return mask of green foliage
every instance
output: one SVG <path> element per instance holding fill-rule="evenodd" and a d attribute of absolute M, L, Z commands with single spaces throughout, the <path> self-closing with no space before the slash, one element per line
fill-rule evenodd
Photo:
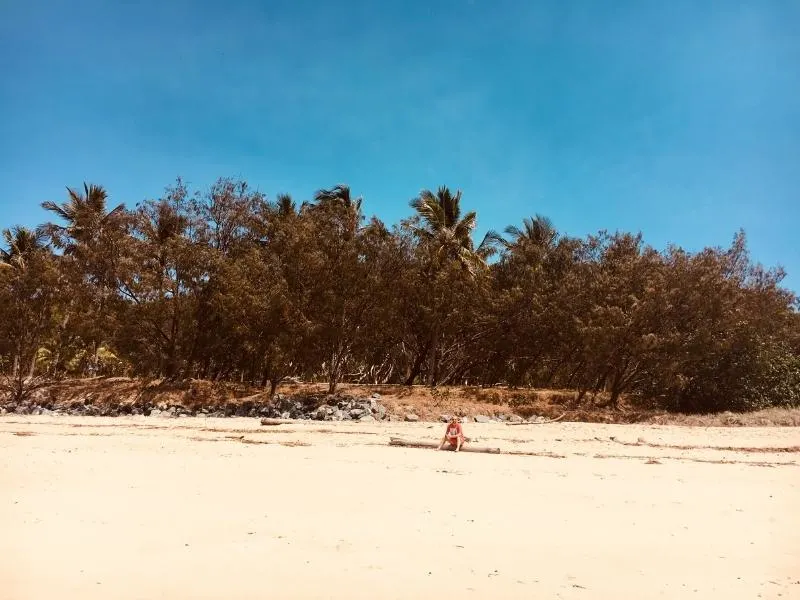
<path fill-rule="evenodd" d="M 143 201 L 130 211 L 121 205 L 109 210 L 109 196 L 100 185 L 68 190 L 65 203 L 42 203 L 56 220 L 33 231 L 18 227 L 5 231 L 0 249 L 0 372 L 8 392 L 22 398 L 41 376 L 132 375 L 178 379 L 195 378 L 257 383 L 274 391 L 288 376 L 327 382 L 332 392 L 340 382 L 429 384 L 438 403 L 447 401 L 440 384 L 494 385 L 574 390 L 574 401 L 617 404 L 623 399 L 675 411 L 704 412 L 800 405 L 800 316 L 796 297 L 780 285 L 784 273 L 751 263 L 743 233 L 736 234 L 730 248 L 708 248 L 693 254 L 672 247 L 660 252 L 646 245 L 640 235 L 602 232 L 579 240 L 561 234 L 547 218 L 537 214 L 473 244 L 477 213 L 463 210 L 461 193 L 444 187 L 423 191 L 411 202 L 412 214 L 392 229 L 363 213 L 363 203 L 345 184 L 319 190 L 311 201 L 297 203 L 285 194 L 271 201 L 242 181 L 221 178 L 203 193 L 192 192 L 180 179 L 158 199 Z M 531 407 L 536 394 L 521 389 L 515 402 Z"/>

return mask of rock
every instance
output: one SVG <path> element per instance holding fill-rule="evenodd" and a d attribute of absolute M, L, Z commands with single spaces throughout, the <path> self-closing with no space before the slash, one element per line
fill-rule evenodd
<path fill-rule="evenodd" d="M 43 414 L 43 409 L 39 408 L 41 407 L 36 406 L 32 410 L 31 409 L 29 414 L 34 416 L 38 416 Z"/>
<path fill-rule="evenodd" d="M 451 419 L 451 415 L 446 414 L 442 414 L 441 416 L 440 414 L 439 420 L 442 422 L 448 423 Z"/>
<path fill-rule="evenodd" d="M 325 405 L 321 405 L 317 410 L 314 417 L 317 420 L 324 420 L 328 417 L 331 412 L 331 407 Z"/>
<path fill-rule="evenodd" d="M 374 411 L 377 418 L 381 420 L 385 419 L 386 413 L 386 409 L 382 405 L 378 405 L 375 411 Z"/>
<path fill-rule="evenodd" d="M 1 407 L 3 408 L 0 408 L 0 415 L 4 415 L 7 414 L 7 411 L 5 407 Z"/>
<path fill-rule="evenodd" d="M 287 420 L 291 418 L 291 415 L 289 411 L 286 411 L 282 413 L 280 418 L 284 419 L 288 419 Z"/>
<path fill-rule="evenodd" d="M 359 419 L 359 422 L 376 422 L 376 419 L 371 415 L 368 414 L 363 416 Z"/>
<path fill-rule="evenodd" d="M 374 392 L 371 396 L 372 399 L 376 399 L 376 400 L 381 398 L 381 394 L 376 392 Z"/>
<path fill-rule="evenodd" d="M 508 420 L 511 422 L 517 423 L 525 421 L 524 420 L 524 419 L 518 415 L 514 414 L 510 415 Z"/>
<path fill-rule="evenodd" d="M 478 415 L 474 417 L 474 421 L 477 423 L 489 423 L 493 420 L 489 417 L 484 415 Z"/>
<path fill-rule="evenodd" d="M 358 419 L 359 418 L 367 412 L 363 409 L 359 408 L 355 408 L 349 411 L 350 416 L 354 419 Z"/>
<path fill-rule="evenodd" d="M 160 409 L 156 408 L 150 411 L 149 416 L 154 417 L 158 417 L 162 416 L 162 412 Z"/>
<path fill-rule="evenodd" d="M 405 415 L 405 421 L 408 422 L 418 422 L 419 420 L 419 416 L 413 413 L 409 413 Z"/>
<path fill-rule="evenodd" d="M 342 410 L 338 409 L 333 412 L 332 417 L 333 420 L 340 421 L 344 419 L 344 414 Z"/>

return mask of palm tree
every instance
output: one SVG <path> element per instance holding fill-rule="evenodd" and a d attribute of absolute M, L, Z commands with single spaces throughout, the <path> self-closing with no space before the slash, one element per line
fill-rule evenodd
<path fill-rule="evenodd" d="M 41 206 L 46 210 L 54 213 L 64 221 L 66 225 L 49 224 L 48 231 L 56 242 L 68 252 L 74 252 L 78 244 L 88 244 L 100 234 L 108 223 L 120 215 L 124 210 L 124 204 L 120 204 L 107 213 L 107 191 L 101 186 L 84 183 L 84 194 L 68 187 L 68 200 L 60 205 L 50 201 L 43 202 Z M 63 240 L 62 236 L 66 236 L 67 240 Z"/>
<path fill-rule="evenodd" d="M 439 276 L 448 273 L 450 265 L 456 263 L 472 279 L 486 267 L 486 261 L 494 250 L 491 239 L 486 237 L 476 249 L 471 238 L 477 222 L 476 212 L 470 211 L 462 216 L 460 203 L 462 198 L 460 190 L 453 193 L 443 185 L 435 193 L 425 189 L 409 204 L 416 212 L 416 221 L 412 223 L 412 231 L 420 241 L 423 249 L 427 251 L 426 276 L 430 283 L 432 318 L 429 338 L 421 347 L 425 349 L 417 358 L 407 382 L 411 384 L 426 354 L 430 360 L 428 377 L 430 385 L 435 386 L 439 378 L 441 354 L 442 331 L 452 314 L 453 308 L 448 290 L 453 281 Z"/>
<path fill-rule="evenodd" d="M 42 231 L 38 230 L 31 230 L 24 227 L 16 226 L 11 229 L 3 229 L 2 236 L 7 249 L 0 248 L 0 266 L 14 268 L 21 271 L 25 269 L 27 262 L 31 255 L 44 247 L 44 235 Z"/>
<path fill-rule="evenodd" d="M 315 200 L 318 205 L 323 205 L 329 203 L 340 203 L 360 214 L 362 202 L 362 197 L 353 198 L 349 186 L 343 184 L 339 184 L 330 189 L 322 189 L 317 191 L 315 195 Z"/>
<path fill-rule="evenodd" d="M 353 198 L 349 186 L 341 184 L 329 189 L 321 189 L 316 192 L 313 203 L 307 206 L 312 210 L 333 210 L 333 214 L 339 215 L 336 220 L 338 221 L 335 232 L 340 236 L 344 235 L 353 236 L 357 231 L 362 218 L 361 208 L 363 198 Z M 344 209 L 343 214 L 336 211 L 336 209 Z"/>
<path fill-rule="evenodd" d="M 92 279 L 96 287 L 92 302 L 95 312 L 94 323 L 98 324 L 106 317 L 108 301 L 113 292 L 114 280 L 114 256 L 117 240 L 113 234 L 119 233 L 120 218 L 124 211 L 124 204 L 120 204 L 111 210 L 107 210 L 107 191 L 101 186 L 83 183 L 83 192 L 67 187 L 68 199 L 60 205 L 50 201 L 43 202 L 41 206 L 46 210 L 54 213 L 66 224 L 62 225 L 50 223 L 43 228 L 56 246 L 62 248 L 66 254 L 74 256 L 84 273 Z M 94 365 L 98 362 L 98 352 L 104 335 L 102 327 L 98 325 L 88 336 L 93 347 Z M 66 327 L 69 316 L 69 310 L 62 327 Z"/>
<path fill-rule="evenodd" d="M 492 239 L 486 236 L 479 246 L 475 249 L 472 238 L 472 234 L 475 228 L 477 219 L 475 211 L 470 211 L 461 217 L 461 191 L 452 194 L 447 187 L 441 186 L 435 194 L 429 190 L 424 190 L 409 204 L 416 210 L 420 225 L 412 227 L 414 232 L 422 242 L 430 247 L 437 267 L 449 260 L 457 260 L 472 276 L 484 265 L 493 252 Z"/>
<path fill-rule="evenodd" d="M 278 215 L 284 217 L 296 214 L 296 207 L 295 203 L 289 194 L 278 194 L 275 205 Z"/>
<path fill-rule="evenodd" d="M 558 233 L 549 218 L 538 214 L 531 218 L 523 218 L 523 227 L 511 226 L 506 227 L 504 233 L 511 239 L 507 239 L 494 231 L 490 231 L 487 235 L 492 242 L 508 250 L 530 246 L 545 249 L 552 247 L 558 238 Z"/>

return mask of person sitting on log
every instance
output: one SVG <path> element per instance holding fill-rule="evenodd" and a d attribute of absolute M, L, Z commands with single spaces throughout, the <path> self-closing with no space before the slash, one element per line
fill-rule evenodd
<path fill-rule="evenodd" d="M 461 424 L 457 416 L 453 416 L 448 423 L 445 434 L 439 446 L 438 450 L 442 450 L 446 442 L 449 442 L 451 448 L 458 452 L 466 440 Z"/>

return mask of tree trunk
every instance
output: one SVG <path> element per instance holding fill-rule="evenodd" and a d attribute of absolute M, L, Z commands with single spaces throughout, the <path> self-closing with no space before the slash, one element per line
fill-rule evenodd
<path fill-rule="evenodd" d="M 279 385 L 283 378 L 284 377 L 273 376 L 269 381 L 270 384 L 269 397 L 271 401 L 274 397 Z"/>
<path fill-rule="evenodd" d="M 35 373 L 36 363 L 38 354 L 37 350 L 32 356 L 28 375 L 28 379 L 33 379 Z"/>
<path fill-rule="evenodd" d="M 422 365 L 426 358 L 429 350 L 429 345 L 426 345 L 417 355 L 417 356 L 409 374 L 405 381 L 405 385 L 409 386 L 413 385 L 415 379 L 418 377 L 422 367 Z"/>
<path fill-rule="evenodd" d="M 623 372 L 620 370 L 616 370 L 614 376 L 611 387 L 611 394 L 609 404 L 612 408 L 617 409 L 618 407 L 618 401 L 621 394 L 623 390 Z"/>

